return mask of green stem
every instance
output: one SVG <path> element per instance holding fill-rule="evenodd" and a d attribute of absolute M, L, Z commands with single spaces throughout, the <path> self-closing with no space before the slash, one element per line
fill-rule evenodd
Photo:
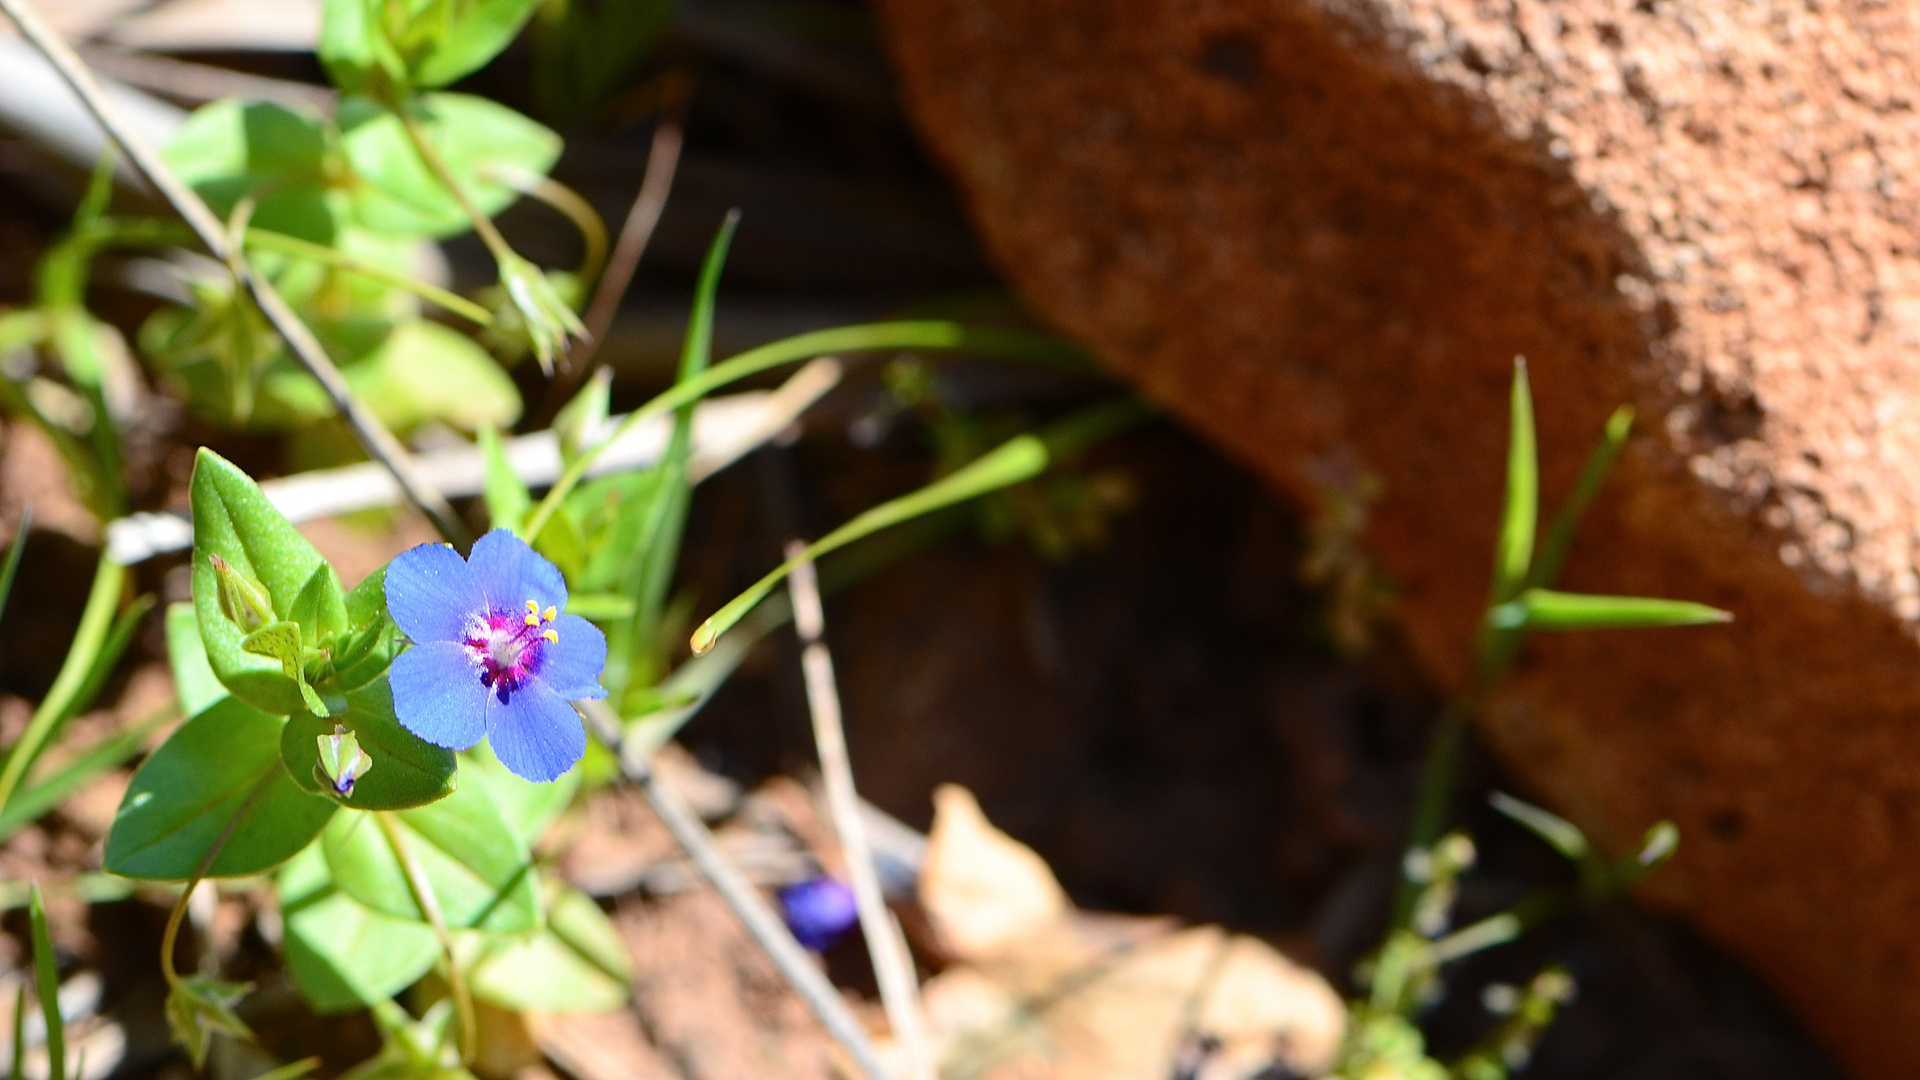
<path fill-rule="evenodd" d="M 564 499 L 585 476 L 599 452 L 647 420 L 696 401 L 723 386 L 773 368 L 834 353 L 900 349 L 920 349 L 977 352 L 984 355 L 1030 358 L 1036 351 L 1036 335 L 996 328 L 970 327 L 944 320 L 928 320 L 864 324 L 809 332 L 749 350 L 674 386 L 630 413 L 613 435 L 588 449 L 567 466 L 526 523 L 524 536 L 537 537 Z"/>
<path fill-rule="evenodd" d="M 477 1050 L 477 1028 L 473 1003 L 455 954 L 453 939 L 430 882 L 387 812 L 374 812 L 374 817 L 402 869 L 417 906 L 439 939 L 447 961 L 448 981 L 461 1026 L 461 1056 L 464 1064 L 472 1064 Z"/>
<path fill-rule="evenodd" d="M 98 563 L 92 589 L 71 647 L 55 680 L 18 741 L 13 746 L 0 773 L 0 811 L 5 808 L 52 730 L 75 704 L 111 628 L 125 584 L 126 568 L 112 561 L 103 550 Z"/>
<path fill-rule="evenodd" d="M 425 130 L 403 105 L 394 110 L 416 151 L 441 183 L 454 198 L 470 221 L 475 231 L 497 261 L 506 261 L 518 257 L 490 218 L 483 214 L 470 197 L 432 143 Z"/>
<path fill-rule="evenodd" d="M 324 263 L 339 269 L 410 293 L 479 325 L 491 325 L 493 317 L 487 309 L 448 290 L 364 261 L 325 246 L 252 226 L 246 230 L 246 243 L 251 247 L 262 248 L 295 257 Z"/>
<path fill-rule="evenodd" d="M 594 281 L 605 265 L 609 245 L 608 234 L 604 221 L 588 201 L 574 190 L 549 177 L 507 166 L 493 166 L 483 170 L 485 176 L 505 184 L 521 194 L 544 204 L 568 219 L 581 234 L 583 245 L 582 259 L 576 273 L 582 284 Z"/>

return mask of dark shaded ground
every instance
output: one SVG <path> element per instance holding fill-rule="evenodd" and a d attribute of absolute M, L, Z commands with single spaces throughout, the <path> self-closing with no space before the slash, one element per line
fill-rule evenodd
<path fill-rule="evenodd" d="M 915 826 L 926 826 L 930 788 L 945 780 L 972 786 L 995 822 L 1041 851 L 1082 906 L 1217 921 L 1269 937 L 1338 980 L 1377 936 L 1434 697 L 1385 632 L 1365 657 L 1345 659 L 1330 645 L 1324 597 L 1298 583 L 1304 522 L 1236 467 L 1181 433 L 1158 426 L 1098 450 L 1090 468 L 1126 476 L 1135 496 L 1105 545 L 1064 562 L 1045 561 L 1020 542 L 986 544 L 966 520 L 949 536 L 838 595 L 828 609 L 859 778 L 868 797 Z M 688 154 L 659 238 L 602 358 L 621 365 L 621 396 L 636 400 L 676 346 L 693 265 L 725 207 L 743 204 L 747 217 L 719 311 L 722 350 L 789 332 L 883 313 L 913 300 L 996 288 L 942 185 L 916 154 L 853 4 L 792 5 L 822 14 L 809 31 L 733 4 L 691 4 L 666 52 L 697 78 Z M 1687 931 L 1656 916 L 1620 908 L 1574 915 L 1467 965 L 1432 1024 L 1442 1047 L 1460 1047 L 1488 1023 L 1477 994 L 1487 980 L 1524 978 L 1550 957 L 1565 956 L 1582 987 L 1526 1075 L 1557 1080 L 1826 1077 L 1835 1071 L 1747 973 Z M 875 400 L 872 378 L 843 392 L 799 447 L 764 451 L 717 480 L 699 496 L 687 568 L 706 608 L 762 572 L 789 534 L 814 534 L 927 475 L 917 427 L 902 423 L 876 453 L 854 448 L 845 431 Z M 685 735 L 707 764 L 744 782 L 807 767 L 807 725 L 789 639 L 775 638 Z M 1568 873 L 1551 851 L 1483 807 L 1498 772 L 1477 758 L 1459 802 L 1483 852 L 1462 912 L 1471 918 Z M 30 549 L 21 592 L 0 624 L 0 679 L 8 693 L 35 692 L 51 675 L 26 646 L 58 632 L 40 614 L 77 612 L 85 584 L 63 570 L 86 562 L 49 537 Z M 646 127 L 574 139 L 560 172 L 618 222 L 644 157 Z M 0 152 L 0 303 L 22 299 L 32 250 L 60 216 L 20 196 Z M 1054 413 L 1075 387 L 963 373 L 948 387 L 956 395 Z M 146 909 L 112 904 L 93 918 L 103 955 L 148 956 L 159 927 Z M 311 76 L 306 62 L 225 58 L 290 76 Z M 516 241 L 536 237 L 549 223 L 530 214 L 507 223 Z M 511 62 L 481 80 L 481 89 L 512 94 Z M 473 253 L 454 248 L 461 277 L 475 275 Z M 565 243 L 533 254 L 563 262 Z"/>

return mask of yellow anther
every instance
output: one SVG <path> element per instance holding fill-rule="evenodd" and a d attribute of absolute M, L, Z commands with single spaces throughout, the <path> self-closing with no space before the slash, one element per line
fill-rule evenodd
<path fill-rule="evenodd" d="M 525 605 L 530 613 L 538 613 L 539 609 L 539 606 L 535 600 L 530 599 L 525 602 Z"/>
<path fill-rule="evenodd" d="M 540 620 L 538 614 L 530 613 L 524 617 L 524 624 L 530 627 L 540 625 Z"/>
<path fill-rule="evenodd" d="M 557 608 L 554 606 L 548 606 L 542 614 L 543 621 L 550 622 L 555 620 L 557 616 Z"/>
<path fill-rule="evenodd" d="M 558 644 L 559 638 L 557 631 L 550 628 L 543 632 L 542 637 L 550 643 L 554 644 Z"/>

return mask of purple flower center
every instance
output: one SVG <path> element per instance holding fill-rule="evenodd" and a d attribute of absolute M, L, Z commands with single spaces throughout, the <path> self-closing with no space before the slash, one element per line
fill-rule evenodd
<path fill-rule="evenodd" d="M 507 704 L 512 694 L 538 674 L 546 645 L 559 643 L 557 630 L 550 626 L 557 616 L 557 608 L 550 606 L 542 610 L 535 600 L 527 600 L 525 613 L 506 611 L 491 611 L 477 617 L 464 634 L 463 641 L 479 671 L 482 684 L 494 692 L 501 704 Z"/>

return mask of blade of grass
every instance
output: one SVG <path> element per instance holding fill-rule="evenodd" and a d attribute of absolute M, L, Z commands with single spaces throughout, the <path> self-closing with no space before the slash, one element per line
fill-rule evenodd
<path fill-rule="evenodd" d="M 17 987 L 12 1033 L 12 1054 L 8 1080 L 24 1080 L 24 1060 L 26 1048 L 25 1032 L 26 994 L 26 984 L 23 980 Z"/>
<path fill-rule="evenodd" d="M 1571 862 L 1580 863 L 1590 852 L 1590 844 L 1582 831 L 1570 822 L 1539 807 L 1499 791 L 1495 791 L 1489 794 L 1489 803 L 1499 812 L 1524 827 L 1554 848 Z"/>
<path fill-rule="evenodd" d="M 1532 402 L 1525 358 L 1516 358 L 1511 389 L 1509 437 L 1504 501 L 1497 544 L 1492 590 L 1492 604 L 1502 604 L 1513 598 L 1524 585 L 1533 553 L 1538 507 L 1537 447 Z"/>
<path fill-rule="evenodd" d="M 751 349 L 712 367 L 693 380 L 677 384 L 629 414 L 612 435 L 571 462 L 556 481 L 527 524 L 528 535 L 535 535 L 589 470 L 596 454 L 644 421 L 700 399 L 718 388 L 771 369 L 831 354 L 886 350 L 923 350 L 946 351 L 1043 364 L 1066 363 L 1065 357 L 1075 356 L 1052 337 L 1028 332 L 995 327 L 971 327 L 943 319 L 863 324 L 812 331 Z"/>
<path fill-rule="evenodd" d="M 27 770 L 38 755 L 56 725 L 64 719 L 85 688 L 110 633 L 126 578 L 126 569 L 111 560 L 103 550 L 97 565 L 93 585 L 76 634 L 55 680 L 13 747 L 8 752 L 4 767 L 0 767 L 0 811 L 8 806 Z"/>
<path fill-rule="evenodd" d="M 1560 631 L 1670 627 L 1731 622 L 1733 616 L 1729 612 L 1696 602 L 1658 598 L 1581 594 L 1534 588 L 1488 612 L 1488 625 L 1499 630 Z"/>
<path fill-rule="evenodd" d="M 65 1025 L 59 1002 L 59 979 L 51 938 L 47 926 L 41 894 L 37 882 L 30 885 L 29 912 L 36 986 L 45 1024 L 49 1067 L 49 1080 L 66 1080 L 65 1043 Z"/>
<path fill-rule="evenodd" d="M 23 507 L 14 536 L 8 546 L 4 567 L 0 567 L 0 615 L 4 614 L 6 605 L 24 550 L 25 542 L 32 525 L 32 508 L 30 504 Z"/>
<path fill-rule="evenodd" d="M 4 842 L 19 830 L 59 804 L 84 785 L 130 760 L 139 753 L 151 733 L 178 716 L 178 710 L 170 707 L 158 714 L 97 742 L 73 760 L 30 787 L 23 789 L 0 814 L 0 842 Z"/>
<path fill-rule="evenodd" d="M 1611 415 L 1597 444 L 1586 462 L 1571 494 L 1559 509 L 1526 577 L 1528 587 L 1552 587 L 1562 569 L 1580 520 L 1592 503 L 1624 446 L 1630 432 L 1635 413 L 1631 406 L 1623 405 Z"/>
<path fill-rule="evenodd" d="M 652 648 L 677 562 L 690 499 L 691 484 L 687 469 L 693 442 L 693 414 L 698 398 L 682 403 L 674 412 L 674 425 L 644 505 L 640 540 L 622 575 L 622 591 L 636 603 L 633 615 L 615 624 L 609 638 L 609 676 L 614 693 L 625 692 L 638 648 Z M 690 383 L 710 368 L 714 317 L 720 278 L 741 217 L 738 209 L 729 211 L 711 243 L 702 267 L 690 315 L 678 375 L 678 384 Z"/>
<path fill-rule="evenodd" d="M 691 647 L 696 656 L 710 650 L 721 635 L 761 601 L 802 561 L 816 561 L 823 555 L 869 535 L 917 517 L 1039 475 L 1047 467 L 1050 455 L 1045 442 L 1038 435 L 1019 435 L 961 469 L 914 492 L 869 509 L 806 548 L 797 557 L 789 559 L 703 622 L 692 635 Z"/>

